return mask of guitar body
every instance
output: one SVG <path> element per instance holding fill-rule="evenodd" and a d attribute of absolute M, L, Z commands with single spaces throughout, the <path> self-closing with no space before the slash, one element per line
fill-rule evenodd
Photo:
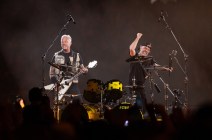
<path fill-rule="evenodd" d="M 62 80 L 60 84 L 61 85 L 60 89 L 58 93 L 58 99 L 59 101 L 63 98 L 64 94 L 65 94 L 72 84 L 72 81 L 69 82 L 70 79 L 65 79 L 67 80 Z"/>

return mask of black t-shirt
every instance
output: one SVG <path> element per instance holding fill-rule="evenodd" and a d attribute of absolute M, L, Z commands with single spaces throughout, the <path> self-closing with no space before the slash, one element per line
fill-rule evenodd
<path fill-rule="evenodd" d="M 80 64 L 83 64 L 82 58 L 81 58 L 80 54 L 72 50 L 68 53 L 64 53 L 63 51 L 60 51 L 56 53 L 55 54 L 53 58 L 53 62 L 55 58 L 55 56 L 60 55 L 64 56 L 65 60 L 64 64 L 69 65 L 73 65 L 75 63 L 76 63 L 77 58 L 77 54 L 79 54 L 79 56 L 80 60 L 79 58 L 80 62 L 79 60 Z M 70 57 L 73 57 L 73 63 L 71 61 Z"/>
<path fill-rule="evenodd" d="M 129 79 L 129 84 L 132 85 L 133 85 L 133 80 L 135 77 L 135 84 L 138 85 L 143 85 L 145 82 L 145 77 L 147 76 L 148 70 L 149 69 L 145 69 L 154 65 L 154 63 L 156 63 L 152 56 L 142 57 L 143 56 L 138 56 L 138 54 L 137 54 L 133 57 L 132 57 L 126 61 L 130 60 L 128 61 L 130 62 Z"/>

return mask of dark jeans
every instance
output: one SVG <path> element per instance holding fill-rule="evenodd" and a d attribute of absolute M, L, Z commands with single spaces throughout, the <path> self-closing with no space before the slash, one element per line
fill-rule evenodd
<path fill-rule="evenodd" d="M 135 105 L 140 109 L 141 109 L 142 113 L 144 113 L 148 110 L 146 109 L 147 101 L 144 88 L 137 88 L 139 89 L 134 89 L 134 90 L 136 97 Z M 132 93 L 132 90 L 131 91 Z"/>

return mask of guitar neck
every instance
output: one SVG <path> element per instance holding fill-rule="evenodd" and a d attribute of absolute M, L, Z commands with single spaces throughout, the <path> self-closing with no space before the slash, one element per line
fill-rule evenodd
<path fill-rule="evenodd" d="M 83 73 L 83 71 L 81 71 L 79 72 L 72 77 L 66 81 L 68 83 L 72 81 L 73 81 L 73 79 L 77 77 Z"/>

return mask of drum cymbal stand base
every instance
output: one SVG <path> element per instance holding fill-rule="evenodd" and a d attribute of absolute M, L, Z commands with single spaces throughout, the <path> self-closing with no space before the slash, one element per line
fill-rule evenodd
<path fill-rule="evenodd" d="M 150 73 L 148 77 L 149 79 L 150 87 L 150 91 L 151 103 L 154 104 L 154 97 L 153 86 L 154 82 L 152 78 L 151 73 Z"/>
<path fill-rule="evenodd" d="M 100 113 L 99 117 L 100 119 L 104 119 L 104 115 L 103 102 L 103 98 L 104 90 L 102 86 L 101 87 L 101 95 L 100 99 L 101 97 L 100 102 Z"/>
<path fill-rule="evenodd" d="M 131 97 L 132 95 L 131 100 L 131 104 L 134 105 L 136 104 L 136 100 L 137 96 L 135 93 L 135 89 L 134 91 L 133 89 L 132 93 Z"/>
<path fill-rule="evenodd" d="M 159 78 L 164 85 L 165 99 L 165 109 L 167 112 L 168 114 L 168 92 L 167 92 L 168 90 L 170 94 L 171 93 L 172 96 L 175 97 L 176 100 L 181 104 L 182 104 L 182 102 L 172 91 L 169 87 L 170 86 L 166 83 L 165 82 L 156 70 L 155 73 Z"/>
<path fill-rule="evenodd" d="M 59 124 L 60 121 L 60 113 L 61 111 L 59 103 L 59 89 L 58 91 L 60 84 L 57 83 L 56 86 L 56 92 L 54 102 L 53 113 L 54 111 L 54 116 Z"/>
<path fill-rule="evenodd" d="M 131 102 L 133 105 L 136 104 L 136 100 L 137 96 L 135 90 L 136 92 L 136 88 L 137 86 L 135 80 L 136 82 L 135 75 L 132 80 L 133 86 L 131 93 L 132 93 L 131 98 Z"/>
<path fill-rule="evenodd" d="M 60 118 L 61 110 L 59 106 L 60 105 L 55 105 L 55 107 L 53 108 L 54 116 L 55 120 L 56 119 L 58 123 L 60 122 Z"/>
<path fill-rule="evenodd" d="M 55 85 L 56 89 L 56 92 L 54 100 L 54 107 L 53 108 L 54 116 L 58 123 L 60 122 L 61 116 L 61 111 L 60 104 L 61 106 L 59 99 L 59 88 L 61 87 L 60 82 L 59 80 L 56 84 L 55 82 L 56 86 Z"/>

